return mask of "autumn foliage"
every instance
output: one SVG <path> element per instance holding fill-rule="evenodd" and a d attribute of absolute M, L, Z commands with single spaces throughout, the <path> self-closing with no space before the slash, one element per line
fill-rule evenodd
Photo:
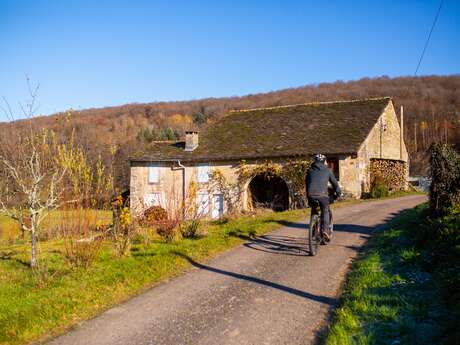
<path fill-rule="evenodd" d="M 349 82 L 322 83 L 261 94 L 255 94 L 242 97 L 212 98 L 190 101 L 135 104 L 78 111 L 73 111 L 70 121 L 65 113 L 39 117 L 34 119 L 34 126 L 54 129 L 59 136 L 69 137 L 74 129 L 78 144 L 87 152 L 89 161 L 97 161 L 99 154 L 106 167 L 111 165 L 110 160 L 114 162 L 115 186 L 124 189 L 129 189 L 129 170 L 128 157 L 148 143 L 155 140 L 175 140 L 183 138 L 185 130 L 192 128 L 202 128 L 222 117 L 231 110 L 304 103 L 315 101 L 346 100 L 385 96 L 393 97 L 398 114 L 400 105 L 404 105 L 405 132 L 404 136 L 411 158 L 411 174 L 421 173 L 426 174 L 429 166 L 426 152 L 432 142 L 439 142 L 460 145 L 460 76 L 449 76 L 402 77 L 396 78 L 381 77 L 372 79 L 366 78 Z M 0 132 L 30 125 L 28 121 L 17 121 L 13 123 L 0 124 Z"/>

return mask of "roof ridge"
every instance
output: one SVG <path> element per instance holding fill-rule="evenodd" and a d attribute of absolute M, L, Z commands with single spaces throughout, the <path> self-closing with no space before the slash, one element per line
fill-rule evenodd
<path fill-rule="evenodd" d="M 252 111 L 267 110 L 287 108 L 292 107 L 309 105 L 322 104 L 345 103 L 359 102 L 368 101 L 373 101 L 382 100 L 386 99 L 391 100 L 391 96 L 384 96 L 382 97 L 376 97 L 359 99 L 347 100 L 325 101 L 319 101 L 302 103 L 296 104 L 286 105 L 267 107 L 254 108 L 235 110 L 231 110 L 230 109 L 229 114 L 234 113 L 251 112 Z"/>

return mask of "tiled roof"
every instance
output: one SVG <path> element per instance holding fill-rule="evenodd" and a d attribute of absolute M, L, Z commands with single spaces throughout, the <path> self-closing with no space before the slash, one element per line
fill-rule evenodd
<path fill-rule="evenodd" d="M 185 142 L 154 142 L 145 150 L 132 157 L 131 161 L 166 161 L 179 159 L 185 161 L 204 161 L 278 157 L 289 156 L 303 156 L 318 152 L 326 154 L 339 154 L 356 153 L 378 119 L 391 100 L 389 97 L 381 98 L 347 101 L 312 103 L 288 106 L 244 110 L 231 112 L 199 134 L 199 147 L 191 152 L 184 151 Z"/>

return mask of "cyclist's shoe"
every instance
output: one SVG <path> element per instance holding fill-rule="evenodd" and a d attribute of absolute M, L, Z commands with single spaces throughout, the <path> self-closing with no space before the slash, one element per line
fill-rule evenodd
<path fill-rule="evenodd" d="M 328 230 L 324 231 L 323 234 L 323 240 L 326 242 L 330 242 L 332 238 L 332 234 L 329 228 Z"/>

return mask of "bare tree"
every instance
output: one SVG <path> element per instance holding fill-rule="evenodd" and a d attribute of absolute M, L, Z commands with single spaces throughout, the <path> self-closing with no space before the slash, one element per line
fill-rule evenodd
<path fill-rule="evenodd" d="M 2 177 L 0 184 L 0 212 L 19 222 L 22 231 L 29 232 L 31 237 L 31 260 L 30 264 L 33 269 L 38 267 L 37 245 L 39 232 L 47 215 L 59 206 L 60 195 L 62 190 L 60 184 L 64 176 L 66 168 L 58 162 L 59 145 L 53 131 L 34 128 L 32 121 L 36 110 L 35 103 L 38 87 L 32 88 L 27 78 L 29 88 L 30 100 L 25 107 L 21 106 L 24 115 L 30 124 L 21 130 L 5 131 L 0 140 L 0 173 Z M 4 100 L 7 107 L 3 108 L 10 120 L 14 120 L 14 115 L 8 103 Z"/>

